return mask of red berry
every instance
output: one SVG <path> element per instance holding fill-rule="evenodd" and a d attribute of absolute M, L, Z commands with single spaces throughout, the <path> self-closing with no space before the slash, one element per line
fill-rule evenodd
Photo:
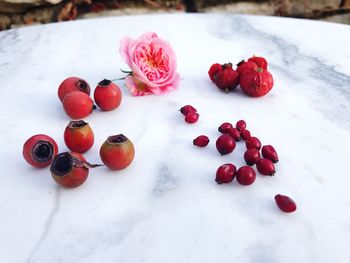
<path fill-rule="evenodd" d="M 133 144 L 127 137 L 122 134 L 117 134 L 119 135 L 109 136 L 107 139 L 102 145 L 100 149 L 100 156 L 103 163 L 109 168 L 113 170 L 120 170 L 125 168 L 131 164 L 134 158 L 135 154 L 135 150 Z"/>
<path fill-rule="evenodd" d="M 66 96 L 63 101 L 63 106 L 65 111 L 67 115 L 73 119 L 81 119 L 89 115 L 93 111 L 94 107 L 92 99 L 86 93 L 79 91 L 73 91 Z"/>
<path fill-rule="evenodd" d="M 252 149 L 249 149 L 245 152 L 244 157 L 245 162 L 246 160 L 247 165 L 251 166 L 255 164 L 257 160 L 258 159 L 260 158 L 260 154 L 258 149 L 254 148 L 250 148 Z"/>
<path fill-rule="evenodd" d="M 213 64 L 210 68 L 208 72 L 209 78 L 213 81 L 214 81 L 216 73 L 221 70 L 222 70 L 222 65 L 218 63 L 214 63 L 216 64 Z"/>
<path fill-rule="evenodd" d="M 216 143 L 216 147 L 219 152 L 222 155 L 228 154 L 232 152 L 235 148 L 236 147 L 236 143 L 234 139 L 229 135 L 227 134 L 223 134 L 217 139 Z"/>
<path fill-rule="evenodd" d="M 235 128 L 233 128 L 229 130 L 228 134 L 232 137 L 233 137 L 233 139 L 237 142 L 239 142 L 241 140 L 241 136 L 239 130 Z"/>
<path fill-rule="evenodd" d="M 236 88 L 239 83 L 239 77 L 238 73 L 234 70 L 233 71 L 231 62 L 226 64 L 222 65 L 222 70 L 218 71 L 214 76 L 214 82 L 218 88 L 226 92 L 228 92 Z"/>
<path fill-rule="evenodd" d="M 56 142 L 50 137 L 46 135 L 42 134 L 38 134 L 31 137 L 24 143 L 22 152 L 23 156 L 27 163 L 37 168 L 41 168 L 46 167 L 50 165 L 53 158 L 58 152 L 58 147 Z"/>
<path fill-rule="evenodd" d="M 252 62 L 255 63 L 258 67 L 264 69 L 262 70 L 267 70 L 268 63 L 267 62 L 265 58 L 261 57 L 254 56 L 250 58 L 249 57 L 248 62 Z"/>
<path fill-rule="evenodd" d="M 251 135 L 249 130 L 243 129 L 245 130 L 242 130 L 240 131 L 241 137 L 243 140 L 247 140 L 251 138 Z"/>
<path fill-rule="evenodd" d="M 272 88 L 274 83 L 272 75 L 266 70 L 264 70 L 261 68 L 257 68 L 257 69 L 246 73 L 241 75 L 240 78 L 240 85 L 243 92 L 249 96 L 254 97 L 260 97 L 266 95 Z"/>
<path fill-rule="evenodd" d="M 269 145 L 266 145 L 262 147 L 262 153 L 263 157 L 270 160 L 274 163 L 277 163 L 279 160 L 277 153 L 273 146 Z"/>
<path fill-rule="evenodd" d="M 256 178 L 256 174 L 254 170 L 249 166 L 241 166 L 236 173 L 236 181 L 242 185 L 248 185 L 252 184 L 255 180 Z"/>
<path fill-rule="evenodd" d="M 193 145 L 195 145 L 199 147 L 204 147 L 208 145 L 209 141 L 210 141 L 208 137 L 204 135 L 201 135 L 199 136 L 195 139 L 193 141 Z"/>
<path fill-rule="evenodd" d="M 256 148 L 256 149 L 260 150 L 261 146 L 261 143 L 259 139 L 255 137 L 250 137 L 250 138 L 246 140 L 246 147 L 247 149 Z"/>
<path fill-rule="evenodd" d="M 87 123 L 82 120 L 77 120 L 79 121 L 71 121 L 67 126 L 64 133 L 64 140 L 66 145 L 71 151 L 79 153 L 83 153 L 87 151 L 93 146 L 94 142 L 94 135 L 92 130 L 88 123 Z"/>
<path fill-rule="evenodd" d="M 180 112 L 184 115 L 186 116 L 188 113 L 192 112 L 196 113 L 197 111 L 193 106 L 189 105 L 184 105 L 186 106 L 181 107 Z"/>
<path fill-rule="evenodd" d="M 275 201 L 277 205 L 283 212 L 290 213 L 295 211 L 297 207 L 295 202 L 289 197 L 284 195 L 278 194 L 275 197 Z"/>
<path fill-rule="evenodd" d="M 117 108 L 121 104 L 122 96 L 121 89 L 116 84 L 109 80 L 105 79 L 98 83 L 98 85 L 95 89 L 94 94 L 94 99 L 98 107 L 100 107 L 102 111 L 109 111 Z"/>
<path fill-rule="evenodd" d="M 239 120 L 238 122 L 237 120 L 236 127 L 239 131 L 242 131 L 246 129 L 246 122 L 243 120 Z"/>
<path fill-rule="evenodd" d="M 231 163 L 227 163 L 220 166 L 217 170 L 216 174 L 216 178 L 215 181 L 219 184 L 232 182 L 231 181 L 234 179 L 236 171 L 236 167 L 232 164 Z"/>
<path fill-rule="evenodd" d="M 273 162 L 268 159 L 258 159 L 256 162 L 257 170 L 258 170 L 260 174 L 265 175 L 273 176 L 275 173 L 275 168 Z"/>
<path fill-rule="evenodd" d="M 221 124 L 218 129 L 219 132 L 225 134 L 226 134 L 230 131 L 229 130 L 233 128 L 232 124 L 228 122 L 224 122 L 226 123 Z"/>
<path fill-rule="evenodd" d="M 76 77 L 70 77 L 66 79 L 59 85 L 58 92 L 59 99 L 60 99 L 62 103 L 66 95 L 73 91 L 81 91 L 87 94 L 88 95 L 90 95 L 90 87 L 88 83 L 83 79 Z"/>
<path fill-rule="evenodd" d="M 259 67 L 255 64 L 257 63 L 251 62 L 245 62 L 244 60 L 242 61 L 241 62 L 237 64 L 237 68 L 236 70 L 240 77 L 244 74 L 254 70 L 258 68 Z"/>
<path fill-rule="evenodd" d="M 188 123 L 192 124 L 197 122 L 199 117 L 199 114 L 195 112 L 189 112 L 185 117 L 185 121 Z"/>

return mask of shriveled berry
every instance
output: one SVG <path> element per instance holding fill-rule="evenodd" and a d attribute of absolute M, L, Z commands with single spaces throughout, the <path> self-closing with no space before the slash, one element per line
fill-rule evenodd
<path fill-rule="evenodd" d="M 279 160 L 278 155 L 276 151 L 273 146 L 269 145 L 266 145 L 262 147 L 262 153 L 263 157 L 272 161 L 273 163 L 277 163 Z"/>
<path fill-rule="evenodd" d="M 275 173 L 275 168 L 273 162 L 268 159 L 261 158 L 263 159 L 258 159 L 256 162 L 257 170 L 258 170 L 260 174 L 265 175 L 273 176 Z"/>
<path fill-rule="evenodd" d="M 225 183 L 229 183 L 234 179 L 236 172 L 236 168 L 233 164 L 229 163 L 221 165 L 219 168 L 218 168 L 216 173 L 216 177 L 215 181 L 219 184 Z"/>
<path fill-rule="evenodd" d="M 186 105 L 182 107 L 181 106 L 180 111 L 181 113 L 186 116 L 188 113 L 193 112 L 197 112 L 197 111 L 193 106 L 189 105 Z"/>
<path fill-rule="evenodd" d="M 217 73 L 218 72 L 221 70 L 222 70 L 222 65 L 218 63 L 216 63 L 212 65 L 211 66 L 208 72 L 209 77 L 213 82 L 215 78 L 215 76 Z"/>
<path fill-rule="evenodd" d="M 243 140 L 247 140 L 251 138 L 251 135 L 249 130 L 245 129 L 240 131 L 241 137 Z"/>
<path fill-rule="evenodd" d="M 249 166 L 243 166 L 239 168 L 236 173 L 236 181 L 242 185 L 248 185 L 252 184 L 255 180 L 256 178 L 256 174 L 254 170 Z"/>
<path fill-rule="evenodd" d="M 239 75 L 236 71 L 232 69 L 232 65 L 231 63 L 227 63 L 223 65 L 222 66 L 222 70 L 218 71 L 214 76 L 214 82 L 217 87 L 222 90 L 226 92 L 227 92 L 231 91 L 235 89 L 239 83 Z"/>
<path fill-rule="evenodd" d="M 216 143 L 216 147 L 220 154 L 223 155 L 231 153 L 235 148 L 236 147 L 236 143 L 234 139 L 229 135 L 227 134 L 223 134 L 217 139 Z"/>
<path fill-rule="evenodd" d="M 297 208 L 296 203 L 289 197 L 284 195 L 278 194 L 275 197 L 275 201 L 280 210 L 284 212 L 289 213 L 294 212 Z"/>
<path fill-rule="evenodd" d="M 241 140 L 241 136 L 239 130 L 235 128 L 233 128 L 229 130 L 228 134 L 233 137 L 236 142 L 239 142 Z"/>
<path fill-rule="evenodd" d="M 240 77 L 244 74 L 254 70 L 258 67 L 256 63 L 247 61 L 246 63 L 244 60 L 237 64 L 237 66 L 236 70 Z"/>
<path fill-rule="evenodd" d="M 258 69 L 243 74 L 240 78 L 240 86 L 243 92 L 249 96 L 254 97 L 260 97 L 265 95 L 272 89 L 274 82 L 273 78 L 270 72 L 261 68 L 256 68 Z"/>
<path fill-rule="evenodd" d="M 199 136 L 195 139 L 193 141 L 193 145 L 195 145 L 199 147 L 204 147 L 208 145 L 209 141 L 210 141 L 208 137 L 204 135 L 201 135 Z"/>
<path fill-rule="evenodd" d="M 268 64 L 265 58 L 256 56 L 254 56 L 250 58 L 249 57 L 248 62 L 252 62 L 256 64 L 258 67 L 264 69 L 262 70 L 267 70 L 267 68 Z"/>
<path fill-rule="evenodd" d="M 260 154 L 258 149 L 254 148 L 250 149 L 249 149 L 245 152 L 244 157 L 245 162 L 246 160 L 247 165 L 251 166 L 255 164 L 257 160 L 258 159 L 260 158 Z"/>
<path fill-rule="evenodd" d="M 199 118 L 199 114 L 195 112 L 189 112 L 185 117 L 185 121 L 188 123 L 192 124 L 197 122 Z"/>
<path fill-rule="evenodd" d="M 255 148 L 259 150 L 260 150 L 261 146 L 261 143 L 259 139 L 255 137 L 252 137 L 247 140 L 246 141 L 246 148 L 248 149 Z"/>
<path fill-rule="evenodd" d="M 228 122 L 224 122 L 226 123 L 223 123 L 219 126 L 218 131 L 221 133 L 226 134 L 230 131 L 229 130 L 233 128 L 233 125 L 230 123 Z"/>
<path fill-rule="evenodd" d="M 236 127 L 239 131 L 241 131 L 246 129 L 246 122 L 243 120 L 239 120 L 238 122 L 237 120 Z"/>

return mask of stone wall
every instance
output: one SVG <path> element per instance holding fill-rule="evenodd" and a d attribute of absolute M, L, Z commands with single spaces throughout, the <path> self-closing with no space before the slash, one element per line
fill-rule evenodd
<path fill-rule="evenodd" d="M 0 30 L 8 29 L 14 27 L 27 24 L 44 23 L 69 20 L 80 18 L 96 16 L 121 15 L 158 12 L 218 12 L 243 13 L 283 16 L 326 20 L 350 24 L 350 0 L 254 0 L 181 0 L 93 0 L 0 0 Z"/>

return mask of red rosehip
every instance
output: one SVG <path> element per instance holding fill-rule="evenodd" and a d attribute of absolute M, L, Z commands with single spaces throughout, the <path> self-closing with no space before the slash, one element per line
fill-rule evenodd
<path fill-rule="evenodd" d="M 233 137 L 236 142 L 239 142 L 241 140 L 241 136 L 239 130 L 235 128 L 233 128 L 229 130 L 228 134 L 232 137 Z"/>
<path fill-rule="evenodd" d="M 127 137 L 122 134 L 117 134 L 119 135 L 109 136 L 107 139 L 102 145 L 100 149 L 100 156 L 103 163 L 109 168 L 113 170 L 121 170 L 129 166 L 132 162 L 134 158 L 135 154 L 135 150 L 133 144 Z"/>
<path fill-rule="evenodd" d="M 276 151 L 273 146 L 269 145 L 266 145 L 262 147 L 262 153 L 263 157 L 272 161 L 273 163 L 277 163 L 279 160 L 278 155 Z"/>
<path fill-rule="evenodd" d="M 85 93 L 88 95 L 90 95 L 90 87 L 88 83 L 83 79 L 76 77 L 70 77 L 66 79 L 60 84 L 60 85 L 58 89 L 58 96 L 62 103 L 66 95 L 73 91 L 80 91 Z"/>
<path fill-rule="evenodd" d="M 46 167 L 50 165 L 53 158 L 58 152 L 58 147 L 56 142 L 50 137 L 46 135 L 42 134 L 38 134 L 31 137 L 24 143 L 22 152 L 23 156 L 27 163 L 37 168 L 41 168 Z"/>
<path fill-rule="evenodd" d="M 245 152 L 244 157 L 245 162 L 246 160 L 247 165 L 251 166 L 255 164 L 257 160 L 258 159 L 260 158 L 260 154 L 258 149 L 254 148 L 250 148 L 252 149 L 249 149 Z"/>
<path fill-rule="evenodd" d="M 221 124 L 218 129 L 219 132 L 225 134 L 227 134 L 230 130 L 231 129 L 233 128 L 232 124 L 228 122 L 224 122 L 226 123 Z"/>
<path fill-rule="evenodd" d="M 90 125 L 82 120 L 77 120 L 79 121 L 71 121 L 67 126 L 64 133 L 64 140 L 66 145 L 71 151 L 79 153 L 83 153 L 87 151 L 93 146 L 94 142 L 94 135 Z"/>
<path fill-rule="evenodd" d="M 239 168 L 236 173 L 236 181 L 242 185 L 248 185 L 252 184 L 255 180 L 256 178 L 256 174 L 254 170 L 249 166 L 243 166 Z"/>
<path fill-rule="evenodd" d="M 235 148 L 236 147 L 236 143 L 234 139 L 229 135 L 227 134 L 223 134 L 217 139 L 216 143 L 216 147 L 220 154 L 223 155 L 231 153 Z"/>
<path fill-rule="evenodd" d="M 185 117 L 185 121 L 188 123 L 192 124 L 197 122 L 199 118 L 199 114 L 195 112 L 189 112 Z"/>
<path fill-rule="evenodd" d="M 249 96 L 254 97 L 260 97 L 266 95 L 272 88 L 274 83 L 272 75 L 266 70 L 264 70 L 261 68 L 257 68 L 256 70 L 250 71 L 241 75 L 240 78 L 240 85 L 243 92 Z"/>
<path fill-rule="evenodd" d="M 236 167 L 232 164 L 231 163 L 227 163 L 222 165 L 218 168 L 216 173 L 216 177 L 215 182 L 216 180 L 217 184 L 228 183 L 232 181 L 234 179 L 236 171 Z"/>
<path fill-rule="evenodd" d="M 250 138 L 246 140 L 246 147 L 247 149 L 256 148 L 256 149 L 260 150 L 261 146 L 261 143 L 259 139 L 255 137 L 250 137 Z"/>
<path fill-rule="evenodd" d="M 227 92 L 231 91 L 235 89 L 239 83 L 239 77 L 238 73 L 234 70 L 233 71 L 231 62 L 226 64 L 222 65 L 222 70 L 218 71 L 214 76 L 214 82 L 218 88 L 226 92 Z"/>
<path fill-rule="evenodd" d="M 294 212 L 297 208 L 296 203 L 289 197 L 284 195 L 278 194 L 275 197 L 275 201 L 277 205 L 280 209 L 282 211 L 288 213 Z"/>
<path fill-rule="evenodd" d="M 256 160 L 256 164 L 257 170 L 258 170 L 260 174 L 265 175 L 273 176 L 275 173 L 275 168 L 273 162 L 268 159 L 262 159 L 264 158 Z"/>
<path fill-rule="evenodd" d="M 192 112 L 196 113 L 197 111 L 193 106 L 189 105 L 184 105 L 186 106 L 181 107 L 180 112 L 184 115 L 186 116 L 188 113 Z"/>
<path fill-rule="evenodd" d="M 195 139 L 193 141 L 193 145 L 195 145 L 199 147 L 206 147 L 208 145 L 209 141 L 210 141 L 208 137 L 204 135 L 201 135 L 199 136 Z"/>
<path fill-rule="evenodd" d="M 222 65 L 218 63 L 214 63 L 216 64 L 213 64 L 210 68 L 208 72 L 209 78 L 213 81 L 214 81 L 216 73 L 221 70 L 222 70 Z"/>
<path fill-rule="evenodd" d="M 109 111 L 117 108 L 121 104 L 122 98 L 122 93 L 120 88 L 116 84 L 109 80 L 105 79 L 101 81 L 100 81 L 95 89 L 94 94 L 94 98 L 95 102 L 99 108 L 103 111 Z"/>
<path fill-rule="evenodd" d="M 238 122 L 237 120 L 236 127 L 239 131 L 242 131 L 246 129 L 246 122 L 243 120 L 239 120 Z"/>
<path fill-rule="evenodd" d="M 251 135 L 249 130 L 245 129 L 240 131 L 241 137 L 243 140 L 247 140 L 251 138 Z"/>
<path fill-rule="evenodd" d="M 91 98 L 86 93 L 79 91 L 72 91 L 74 92 L 70 92 L 64 99 L 63 102 L 63 106 L 65 111 L 67 115 L 73 119 L 81 119 L 91 114 L 94 108 L 93 102 Z"/>
<path fill-rule="evenodd" d="M 253 62 L 246 62 L 243 60 L 237 64 L 237 68 L 236 70 L 240 77 L 244 74 L 249 72 L 252 71 L 256 70 L 259 67 Z"/>
<path fill-rule="evenodd" d="M 265 58 L 261 57 L 254 56 L 250 58 L 249 57 L 248 62 L 252 62 L 255 63 L 258 67 L 264 69 L 262 70 L 267 70 L 268 63 L 267 62 Z"/>

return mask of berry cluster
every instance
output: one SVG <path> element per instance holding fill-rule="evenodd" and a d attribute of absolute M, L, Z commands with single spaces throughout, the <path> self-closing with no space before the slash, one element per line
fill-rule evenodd
<path fill-rule="evenodd" d="M 247 165 L 240 167 L 238 170 L 235 165 L 231 163 L 227 163 L 220 166 L 217 170 L 215 180 L 219 184 L 230 183 L 236 178 L 237 182 L 242 185 L 252 185 L 256 179 L 256 171 L 251 167 L 255 164 L 258 172 L 264 176 L 273 176 L 276 172 L 274 164 L 279 161 L 278 155 L 273 146 L 269 145 L 262 146 L 261 142 L 257 137 L 251 136 L 250 132 L 246 127 L 246 122 L 243 120 L 238 120 L 235 126 L 228 122 L 223 123 L 218 127 L 218 131 L 222 134 L 216 139 L 216 150 L 222 155 L 224 155 L 232 153 L 236 147 L 236 142 L 244 141 L 245 143 L 246 150 L 244 154 L 244 159 Z M 284 212 L 292 212 L 296 210 L 296 204 L 292 199 L 286 196 L 279 194 L 275 196 L 276 205 Z M 209 144 L 210 140 L 207 135 L 201 135 L 193 140 L 193 145 L 200 147 L 205 147 Z"/>
<path fill-rule="evenodd" d="M 232 67 L 232 63 L 226 63 L 222 65 L 218 63 L 213 64 L 208 71 L 209 77 L 215 84 L 218 88 L 226 92 L 232 91 L 239 85 L 244 93 L 249 96 L 254 97 L 260 97 L 266 95 L 272 88 L 274 83 L 273 78 L 271 74 L 268 70 L 268 64 L 265 58 L 253 56 L 246 61 L 242 61 L 237 64 L 236 71 Z"/>
<path fill-rule="evenodd" d="M 192 106 L 190 105 L 186 105 L 182 107 L 181 107 L 180 111 L 185 117 L 185 121 L 190 124 L 196 123 L 197 122 L 199 118 L 199 114 L 198 114 L 196 109 Z"/>
<path fill-rule="evenodd" d="M 58 154 L 58 146 L 54 139 L 44 134 L 38 134 L 31 137 L 23 144 L 23 156 L 26 161 L 34 167 L 39 168 L 50 166 L 51 175 L 56 182 L 61 185 L 68 188 L 74 188 L 84 183 L 88 176 L 89 172 L 89 168 L 94 168 L 101 165 L 88 163 L 82 154 L 91 149 L 94 143 L 94 132 L 88 123 L 80 119 L 87 116 L 92 112 L 93 106 L 93 102 L 90 96 L 90 86 L 85 80 L 75 77 L 71 77 L 64 80 L 58 88 L 58 96 L 62 103 L 65 111 L 72 119 L 79 119 L 70 121 L 65 130 L 63 135 L 65 143 L 70 152 L 63 152 Z M 134 158 L 135 152 L 133 144 L 127 137 L 122 134 L 109 136 L 100 148 L 100 157 L 105 166 L 113 170 L 120 170 L 125 168 L 130 165 Z M 115 109 L 120 105 L 122 96 L 120 88 L 109 80 L 103 80 L 97 84 L 94 94 L 95 103 L 100 107 L 102 111 L 109 111 Z"/>

